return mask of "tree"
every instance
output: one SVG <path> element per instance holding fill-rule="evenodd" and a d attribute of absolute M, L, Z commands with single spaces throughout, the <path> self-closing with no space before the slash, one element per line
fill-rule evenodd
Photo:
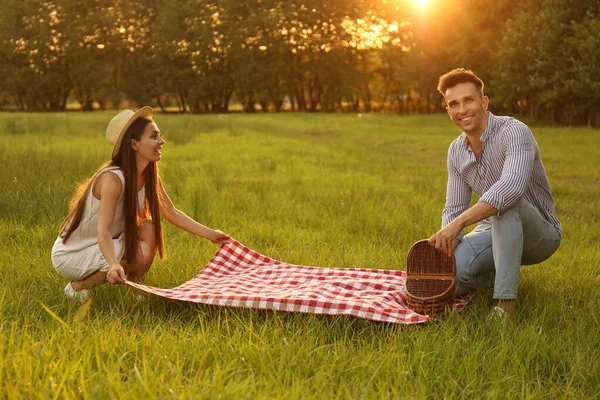
<path fill-rule="evenodd" d="M 594 1 L 556 0 L 539 0 L 532 2 L 507 23 L 496 61 L 493 83 L 502 101 L 514 109 L 527 110 L 532 117 L 539 118 L 547 117 L 554 123 L 563 123 L 574 124 L 585 111 L 585 104 L 592 105 L 594 101 L 583 101 L 583 109 L 580 91 L 594 93 L 594 85 L 588 85 L 584 88 L 577 80 L 586 78 L 588 73 L 594 73 L 594 67 L 581 67 L 590 64 L 584 58 L 598 53 L 593 47 L 595 43 L 593 39 L 586 40 L 584 36 L 589 32 L 594 33 L 593 15 L 597 15 L 600 5 Z M 581 51 L 590 52 L 584 56 Z M 580 46 L 579 41 L 584 41 Z"/>

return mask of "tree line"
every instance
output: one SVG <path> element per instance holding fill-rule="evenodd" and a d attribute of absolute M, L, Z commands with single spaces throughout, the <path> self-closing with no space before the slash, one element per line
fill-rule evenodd
<path fill-rule="evenodd" d="M 600 126 L 600 3 L 596 0 L 494 0 L 465 0 L 450 3 L 434 0 L 421 8 L 413 0 L 184 0 L 176 2 L 169 0 L 62 0 L 58 1 L 6 0 L 0 19 L 0 105 L 28 111 L 66 110 L 68 99 L 76 99 L 83 110 L 118 107 L 123 100 L 191 113 L 224 113 L 235 100 L 244 112 L 269 111 L 377 112 L 382 111 L 417 114 L 443 111 L 443 98 L 436 92 L 437 78 L 454 67 L 470 68 L 483 78 L 494 110 L 541 119 L 557 124 Z"/>

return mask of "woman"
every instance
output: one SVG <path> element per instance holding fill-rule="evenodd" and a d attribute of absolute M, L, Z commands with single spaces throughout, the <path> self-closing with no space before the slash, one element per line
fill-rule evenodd
<path fill-rule="evenodd" d="M 167 194 L 158 175 L 158 162 L 161 158 L 161 150 L 165 142 L 152 118 L 153 110 L 149 107 L 143 107 L 136 111 L 124 110 L 110 121 L 106 133 L 107 140 L 114 144 L 111 161 L 102 166 L 87 182 L 80 186 L 72 200 L 69 214 L 62 224 L 52 250 L 52 262 L 58 273 L 70 280 L 63 292 L 69 297 L 85 301 L 89 295 L 89 289 L 106 281 L 115 284 L 123 283 L 126 275 L 130 281 L 141 282 L 151 265 L 157 251 L 162 259 L 165 255 L 160 215 L 179 228 L 219 244 L 226 243 L 230 237 L 220 231 L 205 227 L 175 208 Z"/>

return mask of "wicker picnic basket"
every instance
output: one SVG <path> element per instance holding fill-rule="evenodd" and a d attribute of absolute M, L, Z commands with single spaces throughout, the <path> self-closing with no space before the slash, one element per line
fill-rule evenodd
<path fill-rule="evenodd" d="M 444 312 L 447 306 L 453 303 L 454 299 L 456 266 L 454 256 L 450 257 L 428 244 L 427 240 L 422 240 L 415 243 L 411 248 L 407 257 L 407 276 L 405 290 L 405 294 L 409 307 L 420 314 L 438 315 Z"/>

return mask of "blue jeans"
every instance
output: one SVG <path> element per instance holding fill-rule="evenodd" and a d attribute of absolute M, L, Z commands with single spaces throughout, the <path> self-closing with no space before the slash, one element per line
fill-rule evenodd
<path fill-rule="evenodd" d="M 538 209 L 522 198 L 517 204 L 500 215 L 490 217 L 491 223 L 491 228 L 479 227 L 464 237 L 455 250 L 455 254 L 457 270 L 456 281 L 456 296 L 463 296 L 482 288 L 494 287 L 493 299 L 516 299 L 520 274 L 521 265 L 537 264 L 549 258 L 559 247 L 561 239 L 561 235 L 557 229 L 544 219 Z"/>

